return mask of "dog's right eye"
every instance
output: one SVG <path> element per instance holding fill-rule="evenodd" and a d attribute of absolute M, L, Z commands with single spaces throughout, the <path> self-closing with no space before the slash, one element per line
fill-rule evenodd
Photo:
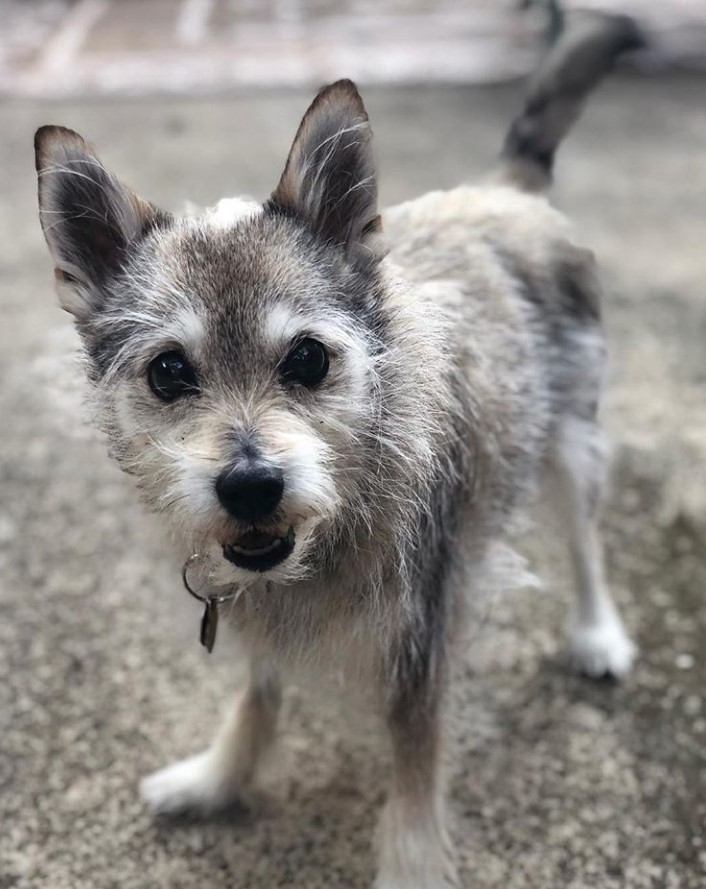
<path fill-rule="evenodd" d="M 164 401 L 172 401 L 183 396 L 195 394 L 199 392 L 195 372 L 183 354 L 177 351 L 171 351 L 160 355 L 153 359 L 148 368 L 148 382 L 155 395 Z"/>

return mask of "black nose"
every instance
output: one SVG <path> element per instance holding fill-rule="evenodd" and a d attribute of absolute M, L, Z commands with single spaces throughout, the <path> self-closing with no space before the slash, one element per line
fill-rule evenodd
<path fill-rule="evenodd" d="M 230 515 L 242 522 L 255 523 L 271 517 L 282 497 L 284 489 L 284 478 L 281 469 L 263 463 L 243 463 L 222 472 L 216 480 L 216 492 L 220 502 Z"/>

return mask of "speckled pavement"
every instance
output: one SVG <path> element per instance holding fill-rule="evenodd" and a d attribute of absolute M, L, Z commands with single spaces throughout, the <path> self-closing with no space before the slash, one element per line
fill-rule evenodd
<path fill-rule="evenodd" d="M 173 208 L 185 197 L 204 203 L 241 190 L 263 197 L 274 184 L 307 96 L 291 93 L 202 101 L 0 105 L 0 827 L 0 888 L 5 889 L 360 889 L 371 885 L 373 822 L 385 787 L 386 755 L 373 738 L 295 691 L 287 695 L 281 743 L 256 813 L 231 813 L 207 824 L 152 820 L 136 794 L 139 777 L 206 744 L 236 682 L 225 633 L 211 659 L 196 644 L 198 610 L 181 589 L 178 568 L 156 522 L 139 507 L 129 484 L 108 461 L 101 438 L 86 429 L 77 402 L 70 351 L 76 340 L 52 296 L 50 267 L 35 214 L 31 137 L 36 126 L 50 121 L 75 127 L 100 145 L 105 161 L 148 197 Z M 634 674 L 622 686 L 590 684 L 566 670 L 561 632 L 568 596 L 555 531 L 543 526 L 528 543 L 548 580 L 545 591 L 517 591 L 499 598 L 474 634 L 464 674 L 456 687 L 450 803 L 464 886 L 473 889 L 700 889 L 706 885 L 705 689 L 706 503 L 706 122 L 703 80 L 685 77 L 658 81 L 622 79 L 606 85 L 561 153 L 556 196 L 603 261 L 610 290 L 605 314 L 614 359 L 605 413 L 615 450 L 614 484 L 605 519 L 610 579 L 643 654 Z M 515 88 L 370 91 L 367 99 L 377 137 L 384 197 L 389 202 L 485 172 L 518 99 Z"/>

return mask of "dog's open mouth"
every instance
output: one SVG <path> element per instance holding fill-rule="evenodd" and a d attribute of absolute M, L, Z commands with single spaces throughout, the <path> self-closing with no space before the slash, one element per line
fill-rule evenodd
<path fill-rule="evenodd" d="M 291 526 L 283 537 L 274 533 L 252 528 L 241 535 L 234 541 L 223 546 L 224 557 L 236 566 L 250 571 L 263 572 L 271 569 L 282 562 L 291 555 L 294 548 L 295 538 L 294 531 Z"/>

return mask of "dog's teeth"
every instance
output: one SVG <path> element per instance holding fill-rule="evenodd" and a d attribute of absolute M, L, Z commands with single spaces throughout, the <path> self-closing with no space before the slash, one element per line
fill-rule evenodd
<path fill-rule="evenodd" d="M 282 541 L 281 538 L 277 538 L 265 547 L 259 548 L 246 548 L 242 547 L 237 544 L 232 544 L 232 549 L 237 552 L 246 555 L 263 555 L 268 553 L 280 545 Z"/>

